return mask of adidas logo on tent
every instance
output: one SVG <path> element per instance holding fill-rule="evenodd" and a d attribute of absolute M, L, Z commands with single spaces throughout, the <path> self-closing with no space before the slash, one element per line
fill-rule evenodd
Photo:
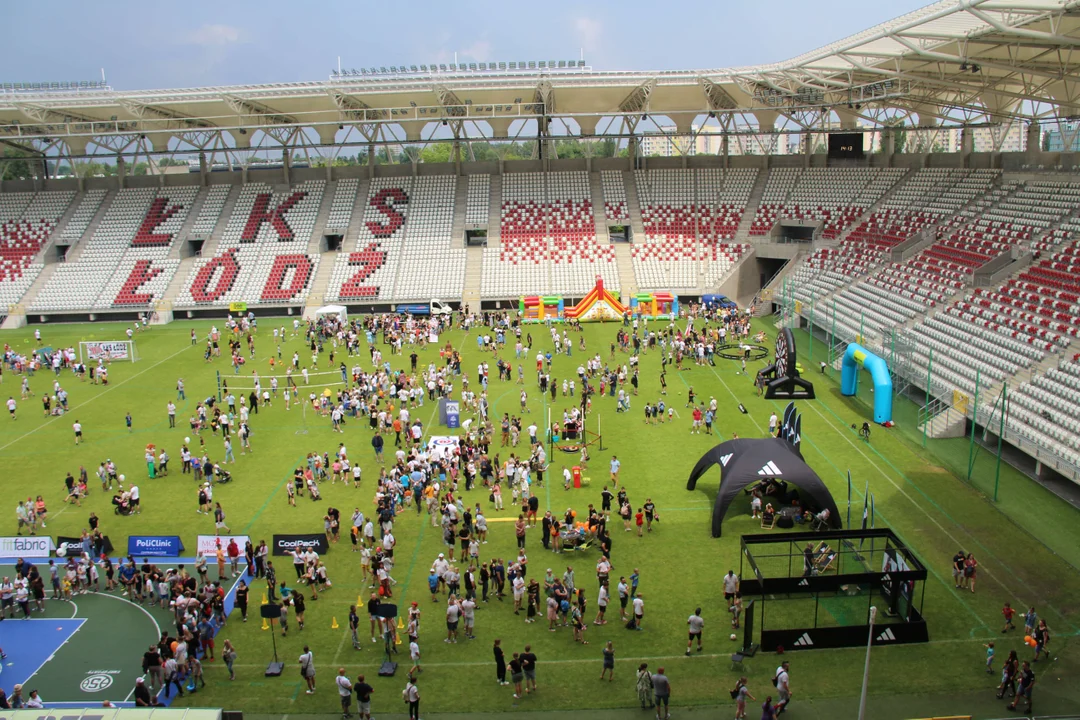
<path fill-rule="evenodd" d="M 778 476 L 782 475 L 782 472 L 778 466 L 771 460 L 758 471 L 758 475 L 765 476 Z"/>
<path fill-rule="evenodd" d="M 722 466 L 726 467 L 726 466 L 733 456 L 733 452 L 725 455 L 720 458 L 720 462 Z"/>
<path fill-rule="evenodd" d="M 804 578 L 800 581 L 799 586 L 808 586 L 809 584 L 808 580 Z"/>
<path fill-rule="evenodd" d="M 877 636 L 877 641 L 882 642 L 894 641 L 897 639 L 890 628 L 886 628 L 884 632 Z"/>
<path fill-rule="evenodd" d="M 811 639 L 808 633 L 804 633 L 794 644 L 795 647 L 808 647 L 814 644 Z"/>

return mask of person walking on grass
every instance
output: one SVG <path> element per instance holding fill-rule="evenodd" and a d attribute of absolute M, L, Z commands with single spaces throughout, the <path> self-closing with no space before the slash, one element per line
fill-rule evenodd
<path fill-rule="evenodd" d="M 601 682 L 607 674 L 609 682 L 613 681 L 615 655 L 612 641 L 608 641 L 603 650 L 603 664 L 600 678 Z"/>
<path fill-rule="evenodd" d="M 237 653 L 230 639 L 225 639 L 224 642 L 222 652 L 222 657 L 226 665 L 229 672 L 229 680 L 235 680 L 234 664 L 237 657 Z"/>
<path fill-rule="evenodd" d="M 523 695 L 522 686 L 524 674 L 523 676 L 522 662 L 519 653 L 514 652 L 512 656 L 509 666 L 511 677 L 514 687 L 513 699 L 519 699 Z"/>
<path fill-rule="evenodd" d="M 778 692 L 778 699 L 775 708 L 777 714 L 784 712 L 791 698 L 789 671 L 789 661 L 783 661 L 776 671 L 774 684 Z"/>
<path fill-rule="evenodd" d="M 1036 680 L 1035 674 L 1032 670 L 1028 661 L 1024 661 L 1019 674 L 1019 682 L 1016 697 L 1011 704 L 1005 707 L 1011 710 L 1015 710 L 1018 702 L 1022 697 L 1026 702 L 1025 713 L 1030 714 L 1032 710 L 1032 690 Z"/>
<path fill-rule="evenodd" d="M 299 658 L 300 671 L 307 687 L 305 693 L 310 695 L 315 693 L 316 685 L 316 669 L 314 663 L 313 654 L 310 650 L 308 645 L 304 645 L 303 652 Z"/>
<path fill-rule="evenodd" d="M 371 720 L 371 695 L 374 691 L 373 687 L 366 683 L 364 675 L 358 675 L 353 685 L 354 692 L 356 692 L 358 708 L 358 717 L 362 720 Z"/>
<path fill-rule="evenodd" d="M 214 516 L 215 520 L 216 534 L 219 536 L 224 529 L 225 534 L 230 534 L 231 530 L 225 523 L 225 514 L 219 501 L 215 505 Z"/>
<path fill-rule="evenodd" d="M 1005 622 L 1002 634 L 1004 634 L 1011 629 L 1015 629 L 1013 618 L 1015 614 L 1015 610 L 1011 606 L 1010 602 L 1005 602 L 1001 612 L 1004 618 Z"/>
<path fill-rule="evenodd" d="M 702 610 L 699 606 L 688 619 L 687 623 L 689 631 L 688 633 L 689 637 L 685 655 L 690 657 L 692 646 L 696 638 L 697 644 L 698 652 L 702 652 L 702 637 L 704 621 L 701 615 Z"/>
<path fill-rule="evenodd" d="M 409 707 L 409 720 L 419 720 L 419 714 L 420 692 L 417 686 L 417 679 L 410 675 L 406 686 L 402 693 L 403 698 Z"/>
<path fill-rule="evenodd" d="M 340 666 L 335 682 L 338 688 L 342 711 L 342 718 L 351 718 L 351 704 L 353 688 L 353 684 L 346 674 L 346 669 Z"/>
<path fill-rule="evenodd" d="M 986 670 L 987 674 L 994 674 L 993 665 L 995 651 L 994 642 L 992 641 L 984 645 L 986 649 Z"/>
<path fill-rule="evenodd" d="M 509 684 L 506 679 L 506 672 L 507 668 L 505 658 L 505 654 L 501 646 L 501 639 L 497 638 L 493 640 L 493 653 L 496 665 L 497 682 L 501 687 Z"/>
<path fill-rule="evenodd" d="M 1037 662 L 1041 655 L 1048 656 L 1048 652 L 1046 648 L 1050 641 L 1050 634 L 1045 619 L 1040 619 L 1037 626 L 1033 632 L 1032 637 L 1035 642 L 1035 653 L 1032 662 Z"/>
<path fill-rule="evenodd" d="M 671 692 L 671 684 L 669 679 L 665 674 L 663 667 L 658 667 L 656 673 L 652 675 L 651 679 L 655 702 L 657 720 L 667 720 L 669 716 L 669 704 Z M 663 714 L 661 714 L 661 705 L 663 708 Z"/>
<path fill-rule="evenodd" d="M 964 585 L 964 567 L 966 558 L 966 554 L 961 550 L 952 557 L 952 575 L 954 582 L 954 588 L 961 589 Z"/>
<path fill-rule="evenodd" d="M 736 702 L 736 713 L 735 720 L 745 720 L 746 716 L 746 704 L 747 700 L 755 701 L 756 699 L 749 691 L 747 685 L 747 679 L 744 675 L 737 682 L 736 686 L 731 692 L 733 698 Z"/>
<path fill-rule="evenodd" d="M 655 706 L 652 679 L 652 674 L 649 672 L 647 663 L 641 663 L 637 672 L 636 687 L 638 698 L 642 709 L 650 709 Z"/>
<path fill-rule="evenodd" d="M 526 644 L 523 652 L 520 656 L 523 671 L 525 678 L 525 693 L 534 693 L 537 691 L 536 674 L 537 656 L 531 650 L 531 645 Z"/>

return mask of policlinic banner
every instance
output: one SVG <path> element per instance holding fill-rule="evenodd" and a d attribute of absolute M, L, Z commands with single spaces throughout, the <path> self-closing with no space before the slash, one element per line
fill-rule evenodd
<path fill-rule="evenodd" d="M 312 548 L 320 555 L 327 553 L 329 548 L 325 535 L 320 533 L 273 535 L 272 555 L 283 556 L 290 555 L 295 548 Z"/>
<path fill-rule="evenodd" d="M 218 548 L 220 544 L 221 549 L 227 553 L 227 549 L 231 540 L 235 540 L 242 557 L 246 544 L 249 540 L 249 536 L 245 535 L 224 535 L 220 536 L 200 535 L 197 538 L 197 553 L 202 553 L 208 557 L 214 557 Z"/>
<path fill-rule="evenodd" d="M 180 555 L 184 548 L 179 536 L 129 536 L 128 554 L 134 556 L 175 557 Z"/>
<path fill-rule="evenodd" d="M 54 540 L 48 536 L 9 536 L 0 538 L 0 557 L 14 558 L 23 557 L 49 557 L 55 548 Z"/>

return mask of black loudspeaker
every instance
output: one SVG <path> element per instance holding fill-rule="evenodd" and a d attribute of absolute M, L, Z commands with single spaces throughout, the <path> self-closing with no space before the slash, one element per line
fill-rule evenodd
<path fill-rule="evenodd" d="M 269 621 L 274 653 L 273 661 L 269 663 L 264 674 L 267 677 L 280 677 L 283 672 L 284 663 L 279 661 L 276 648 L 276 636 L 274 630 L 274 620 L 280 620 L 281 604 L 270 603 L 265 605 L 260 605 L 260 613 L 261 617 Z"/>

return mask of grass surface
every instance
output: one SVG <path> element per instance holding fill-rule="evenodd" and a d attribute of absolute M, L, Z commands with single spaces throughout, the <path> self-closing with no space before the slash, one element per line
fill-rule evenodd
<path fill-rule="evenodd" d="M 427 568 L 442 548 L 440 533 L 410 511 L 398 518 L 395 600 L 401 605 L 417 599 L 424 611 L 420 641 L 425 671 L 420 678 L 425 711 L 480 712 L 627 707 L 636 704 L 633 673 L 639 662 L 665 666 L 674 685 L 676 704 L 709 706 L 724 702 L 735 679 L 719 578 L 739 564 L 737 535 L 761 531 L 741 506 L 731 508 L 722 540 L 709 537 L 710 513 L 718 479 L 710 474 L 693 493 L 684 489 L 689 468 L 720 438 L 690 434 L 685 392 L 692 385 L 700 398 L 717 397 L 721 438 L 763 436 L 769 413 L 784 405 L 759 399 L 735 361 L 668 374 L 668 402 L 682 413 L 673 424 L 654 427 L 642 423 L 641 404 L 658 396 L 659 356 L 651 353 L 642 359 L 641 392 L 629 414 L 617 414 L 610 397 L 594 400 L 603 425 L 605 453 L 594 448 L 588 489 L 565 492 L 558 481 L 538 491 L 541 506 L 557 512 L 598 502 L 611 453 L 622 459 L 622 477 L 636 507 L 651 495 L 663 519 L 650 536 L 613 532 L 615 576 L 639 569 L 646 612 L 644 632 L 628 632 L 618 623 L 588 629 L 589 646 L 575 645 L 568 630 L 549 633 L 542 621 L 530 626 L 505 603 L 493 601 L 477 612 L 476 640 L 444 645 L 443 605 L 432 603 L 426 589 Z M 844 513 L 848 469 L 854 478 L 853 517 L 859 516 L 866 482 L 875 497 L 878 526 L 891 526 L 931 570 L 924 605 L 932 643 L 875 649 L 871 664 L 871 708 L 881 717 L 899 717 L 894 699 L 915 690 L 925 698 L 941 697 L 939 711 L 960 712 L 951 696 L 990 691 L 993 681 L 983 672 L 984 642 L 996 638 L 999 657 L 1023 645 L 1018 634 L 1000 635 L 1000 608 L 1007 599 L 1016 607 L 1035 605 L 1054 633 L 1054 665 L 1040 669 L 1041 712 L 1077 706 L 1080 696 L 1073 681 L 1080 662 L 1074 643 L 1080 587 L 1080 525 L 1076 511 L 1018 473 L 1004 467 L 998 504 L 987 499 L 984 474 L 992 459 L 980 454 L 976 482 L 968 485 L 948 469 L 960 453 L 957 441 L 931 441 L 924 450 L 902 420 L 912 407 L 897 401 L 898 429 L 876 429 L 868 446 L 848 428 L 869 414 L 863 398 L 842 398 L 833 379 L 814 374 L 819 400 L 801 403 L 805 459 L 828 484 Z M 233 378 L 225 357 L 207 365 L 187 337 L 192 326 L 204 335 L 209 323 L 179 322 L 138 335 L 140 362 L 112 365 L 109 387 L 91 386 L 64 375 L 73 414 L 44 419 L 38 397 L 20 403 L 18 420 L 0 422 L 1 492 L 9 498 L 42 493 L 50 505 L 49 533 L 77 535 L 94 509 L 116 548 L 125 548 L 127 535 L 179 534 L 191 549 L 198 533 L 213 533 L 213 519 L 197 514 L 194 482 L 179 473 L 179 448 L 196 400 L 216 391 L 216 371 Z M 326 506 L 370 509 L 377 473 L 366 423 L 351 422 L 340 437 L 324 422 L 277 404 L 251 417 L 253 454 L 237 457 L 233 483 L 216 489 L 233 532 L 268 540 L 276 532 L 320 532 Z M 332 679 L 339 665 L 373 679 L 382 655 L 370 641 L 354 652 L 345 627 L 349 604 L 370 591 L 360 579 L 358 558 L 343 543 L 326 556 L 335 586 L 308 607 L 306 629 L 277 640 L 287 671 L 279 680 L 261 676 L 272 650 L 269 633 L 234 619 L 222 632 L 238 646 L 238 681 L 230 683 L 221 663 L 207 663 L 208 688 L 187 702 L 272 714 L 335 712 L 339 705 Z M 858 696 L 864 654 L 862 649 L 793 652 L 792 685 L 798 700 L 843 704 Z M 341 440 L 364 469 L 362 488 L 325 485 L 321 504 L 302 499 L 294 509 L 286 504 L 283 484 L 308 452 L 332 451 Z M 144 512 L 136 517 L 114 517 L 107 495 L 95 491 L 82 507 L 62 506 L 64 474 L 85 465 L 91 473 L 108 456 L 131 478 L 140 478 Z M 490 641 L 499 636 L 509 654 L 530 642 L 539 658 L 539 693 L 516 701 L 495 683 Z M 594 602 L 596 552 L 555 557 L 542 550 L 539 531 L 529 531 L 530 577 L 571 564 Z M 123 338 L 121 325 L 43 327 L 46 345 Z M 951 588 L 949 558 L 962 547 L 981 561 L 976 594 Z M 684 659 L 686 616 L 702 605 L 707 625 L 705 653 Z M 149 441 L 167 448 L 177 468 L 166 478 L 146 479 L 142 451 Z M 515 555 L 512 523 L 494 521 L 481 559 Z M 377 713 L 402 710 L 403 671 L 396 679 L 375 679 Z M 303 695 L 295 662 L 305 642 L 315 651 L 320 692 Z M 766 652 L 747 663 L 752 693 L 766 695 L 777 659 Z M 518 411 L 517 385 L 495 381 L 489 391 L 493 417 Z M 464 351 L 463 371 L 473 376 L 479 359 L 474 338 L 457 331 L 445 337 Z M 606 355 L 617 326 L 591 326 L 584 331 L 589 349 Z M 187 402 L 178 402 L 178 429 L 168 429 L 165 407 L 181 375 L 187 384 Z M 532 385 L 529 419 L 543 427 L 548 407 L 557 415 L 569 401 L 542 402 Z M 600 682 L 601 647 L 614 640 L 617 660 L 615 682 Z M 269 321 L 263 319 L 255 367 L 265 376 L 272 347 Z M 838 597 L 822 603 L 832 623 L 857 611 Z M 574 358 L 556 357 L 553 373 L 560 383 L 582 359 L 576 348 Z M 0 335 L 18 350 L 32 347 L 32 330 Z M 438 435 L 432 403 L 413 412 Z M 41 373 L 31 381 L 35 393 L 51 388 L 52 373 Z M 75 448 L 70 425 L 77 418 L 84 426 L 85 443 Z M 464 500 L 488 506 L 486 490 L 473 490 Z M 7 393 L 18 397 L 19 379 L 6 373 Z M 421 364 L 439 359 L 434 348 L 421 351 Z M 552 475 L 558 478 L 565 458 L 553 456 Z M 799 337 L 802 362 L 809 367 L 805 334 Z M 546 331 L 534 326 L 531 333 L 545 349 Z M 298 340 L 289 340 L 284 356 L 297 349 L 307 358 Z M 208 447 L 217 451 L 221 439 L 206 433 Z M 128 410 L 134 417 L 133 433 L 123 426 Z M 15 529 L 13 512 L 5 518 L 10 535 Z M 517 517 L 509 510 L 488 517 Z"/>

